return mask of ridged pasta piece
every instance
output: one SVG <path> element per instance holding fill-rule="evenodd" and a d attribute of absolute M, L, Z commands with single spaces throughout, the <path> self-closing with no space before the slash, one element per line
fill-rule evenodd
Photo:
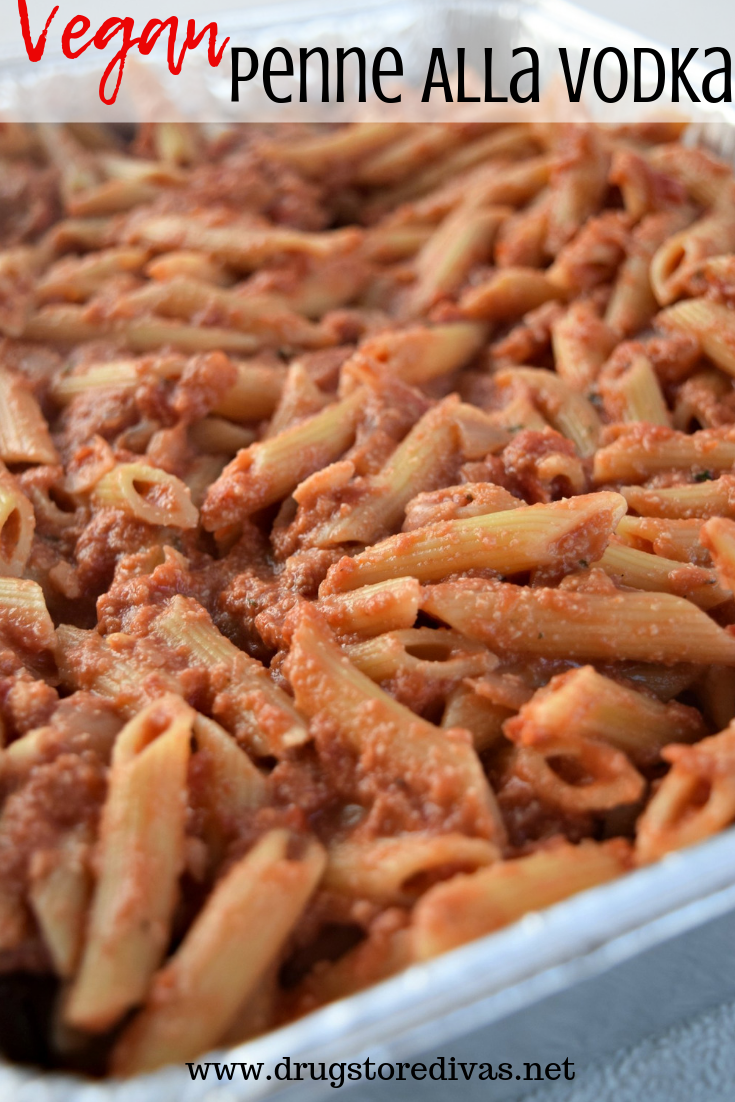
<path fill-rule="evenodd" d="M 517 382 L 526 385 L 537 401 L 544 416 L 555 429 L 573 442 L 580 455 L 584 457 L 591 455 L 597 446 L 601 428 L 600 420 L 592 404 L 554 372 L 542 368 L 514 367 L 499 370 L 493 378 L 499 388 L 513 387 Z"/>
<path fill-rule="evenodd" d="M 286 497 L 308 476 L 334 460 L 348 448 L 354 439 L 358 417 L 365 398 L 365 391 L 358 387 L 347 397 L 326 407 L 323 411 L 287 429 L 275 436 L 254 444 L 239 453 L 210 487 L 202 509 L 202 521 L 206 529 L 213 530 L 241 521 L 254 512 Z"/>
<path fill-rule="evenodd" d="M 402 788 L 420 802 L 423 817 L 493 840 L 502 842 L 503 828 L 491 789 L 465 732 L 448 732 L 427 722 L 396 701 L 358 670 L 338 647 L 317 613 L 308 607 L 302 608 L 285 667 L 299 711 L 336 731 L 345 745 L 383 783 L 392 783 L 392 779 L 400 775 Z"/>
<path fill-rule="evenodd" d="M 350 251 L 358 245 L 361 239 L 361 233 L 354 228 L 316 233 L 309 233 L 285 227 L 271 226 L 253 226 L 246 221 L 230 218 L 226 225 L 210 224 L 207 219 L 186 214 L 150 214 L 146 212 L 130 221 L 126 236 L 130 243 L 143 245 L 157 251 L 184 248 L 201 251 L 241 271 L 248 271 L 283 253 L 294 253 L 321 258 Z"/>
<path fill-rule="evenodd" d="M 98 506 L 118 509 L 137 519 L 153 525 L 161 525 L 184 529 L 196 528 L 198 521 L 198 511 L 192 502 L 188 487 L 177 477 L 160 469 L 141 462 L 117 464 L 97 482 L 92 493 L 93 499 Z"/>
<path fill-rule="evenodd" d="M 549 906 L 577 893 L 616 878 L 628 870 L 631 863 L 629 846 L 620 838 L 601 844 L 586 840 L 576 846 L 563 843 L 543 849 L 529 856 L 502 862 L 470 875 L 458 876 L 444 884 L 438 884 L 425 894 L 415 908 L 411 930 L 413 951 L 419 960 L 428 959 L 466 942 L 490 933 L 519 919 L 525 914 Z"/>
<path fill-rule="evenodd" d="M 497 659 L 481 645 L 454 632 L 443 629 L 423 628 L 411 628 L 379 635 L 363 642 L 343 645 L 345 652 L 356 667 L 376 682 L 386 681 L 401 675 L 416 674 L 423 683 L 451 686 L 460 682 L 465 678 L 480 676 L 497 665 Z"/>
<path fill-rule="evenodd" d="M 520 745 L 512 757 L 512 774 L 530 788 L 535 799 L 543 805 L 571 815 L 609 812 L 618 807 L 637 804 L 645 793 L 646 781 L 625 754 L 603 741 L 581 737 L 575 732 L 569 735 L 546 739 L 533 746 Z"/>
<path fill-rule="evenodd" d="M 651 260 L 650 273 L 651 284 L 659 305 L 666 306 L 676 301 L 686 291 L 690 277 L 708 256 L 732 252 L 735 248 L 735 207 L 721 207 L 713 210 L 704 217 L 676 233 L 667 236 Z"/>
<path fill-rule="evenodd" d="M 191 665 L 211 670 L 217 681 L 218 691 L 213 704 L 213 715 L 256 756 L 283 756 L 290 749 L 307 741 L 306 725 L 287 695 L 272 679 L 267 669 L 259 662 L 238 648 L 215 627 L 205 609 L 193 599 L 178 595 L 171 598 L 149 625 L 150 635 L 164 644 Z"/>
<path fill-rule="evenodd" d="M 671 426 L 671 419 L 658 378 L 648 358 L 643 353 L 633 355 L 628 362 L 610 362 L 601 372 L 598 379 L 598 387 L 604 403 L 605 410 L 611 421 L 626 422 L 639 422 L 667 426 Z"/>
<path fill-rule="evenodd" d="M 36 523 L 33 505 L 22 491 L 16 480 L 0 462 L 0 575 L 20 577 L 29 559 Z"/>
<path fill-rule="evenodd" d="M 602 550 L 625 510 L 623 499 L 617 493 L 583 495 L 557 502 L 437 523 L 386 539 L 350 559 L 344 557 L 330 569 L 320 589 L 320 595 L 349 590 L 395 577 L 410 575 L 424 582 L 436 581 L 458 572 L 474 569 L 491 569 L 503 574 L 520 572 L 540 567 L 552 567 L 563 573 L 582 558 L 597 558 L 594 548 Z"/>
<path fill-rule="evenodd" d="M 461 872 L 471 872 L 494 863 L 499 857 L 498 848 L 484 839 L 468 837 L 461 833 L 425 834 L 416 832 L 371 840 L 347 839 L 333 843 L 327 850 L 327 863 L 322 884 L 325 889 L 361 899 L 369 899 L 384 905 L 410 905 L 431 882 L 432 874 L 443 879 Z"/>
<path fill-rule="evenodd" d="M 408 313 L 413 315 L 427 311 L 438 300 L 459 290 L 474 266 L 489 260 L 497 231 L 502 222 L 511 212 L 511 208 L 501 207 L 475 208 L 471 201 L 450 213 L 422 248 L 415 260 L 416 282 L 410 291 L 406 307 Z"/>
<path fill-rule="evenodd" d="M 648 488 L 637 486 L 624 486 L 619 489 L 631 508 L 643 516 L 676 519 L 705 518 L 718 515 L 735 518 L 735 477 L 725 473 L 713 480 L 709 471 L 704 471 L 705 477 L 693 483 L 685 483 L 677 486 Z"/>
<path fill-rule="evenodd" d="M 672 766 L 639 818 L 636 829 L 636 859 L 644 864 L 658 859 L 671 851 L 695 844 L 720 831 L 735 819 L 735 731 L 731 725 L 719 734 L 703 739 L 692 746 L 673 744 L 664 749 L 662 755 Z"/>
<path fill-rule="evenodd" d="M 703 524 L 701 531 L 701 540 L 704 547 L 710 551 L 716 570 L 717 575 L 722 585 L 731 590 L 735 589 L 735 521 L 722 517 L 712 517 Z"/>
<path fill-rule="evenodd" d="M 377 334 L 362 344 L 357 355 L 361 359 L 376 363 L 393 377 L 397 377 L 412 385 L 421 385 L 439 376 L 452 373 L 466 364 L 480 351 L 486 338 L 487 328 L 483 324 L 474 322 L 453 322 L 443 325 L 410 327 L 406 329 Z"/>
<path fill-rule="evenodd" d="M 707 479 L 713 471 L 729 471 L 735 463 L 735 430 L 729 427 L 721 429 L 703 430 L 689 435 L 675 431 L 663 426 L 651 426 L 636 424 L 619 435 L 613 442 L 598 449 L 594 456 L 593 477 L 598 484 L 619 481 L 643 481 L 663 471 L 702 472 Z"/>
<path fill-rule="evenodd" d="M 0 365 L 0 460 L 7 464 L 53 464 L 58 462 L 58 456 L 50 435 L 47 423 L 28 382 L 5 367 Z"/>
<path fill-rule="evenodd" d="M 472 579 L 455 583 L 449 582 L 427 588 L 422 603 L 424 611 L 469 636 L 485 643 L 495 652 L 554 658 L 617 660 L 629 659 L 668 665 L 680 662 L 735 664 L 735 638 L 688 600 L 668 594 L 652 595 L 631 591 L 601 593 L 542 588 L 536 589 Z"/>
<path fill-rule="evenodd" d="M 424 414 L 394 451 L 380 471 L 360 481 L 359 489 L 352 483 L 347 490 L 347 501 L 335 511 L 336 515 L 319 526 L 309 539 L 314 546 L 326 547 L 344 543 L 370 544 L 385 534 L 400 527 L 407 503 L 420 491 L 433 489 L 446 478 L 446 474 L 456 460 L 459 442 L 454 414 L 459 403 L 456 395 L 451 395 Z M 355 504 L 348 504 L 351 496 Z"/>
<path fill-rule="evenodd" d="M 552 324 L 552 341 L 556 373 L 571 387 L 584 395 L 597 377 L 600 370 L 615 346 L 616 340 L 614 332 L 608 324 L 600 318 L 594 304 L 585 300 L 578 300 L 571 303 L 564 314 Z"/>
<path fill-rule="evenodd" d="M 144 1007 L 120 1037 L 112 1057 L 112 1071 L 129 1077 L 207 1050 L 219 1042 L 240 1008 L 277 957 L 319 881 L 326 861 L 322 847 L 312 838 L 300 841 L 285 830 L 271 830 L 219 880 L 177 951 L 157 975 Z"/>
<path fill-rule="evenodd" d="M 521 707 L 519 714 L 506 722 L 504 729 L 507 736 L 520 745 L 535 748 L 569 737 L 604 741 L 625 754 L 637 765 L 646 766 L 659 760 L 661 748 L 670 742 L 693 742 L 706 735 L 706 728 L 697 710 L 678 703 L 663 703 L 656 698 L 600 673 L 588 665 L 554 677 Z"/>
<path fill-rule="evenodd" d="M 420 596 L 420 585 L 417 579 L 406 577 L 391 579 L 344 593 L 321 597 L 317 606 L 332 630 L 339 635 L 355 634 L 371 636 L 412 628 L 418 615 Z"/>
<path fill-rule="evenodd" d="M 100 832 L 99 875 L 94 893 L 83 956 L 63 1008 L 64 1021 L 73 1028 L 102 1033 L 145 996 L 152 975 L 166 951 L 177 894 L 178 879 L 183 867 L 187 769 L 193 712 L 179 697 L 165 696 L 139 713 L 121 732 L 114 746 L 109 791 L 104 807 Z"/>
<path fill-rule="evenodd" d="M 610 543 L 601 558 L 592 565 L 601 569 L 619 585 L 651 592 L 672 593 L 686 598 L 703 609 L 708 610 L 723 604 L 732 598 L 731 586 L 724 588 L 719 583 L 715 571 L 704 567 L 687 564 L 620 543 Z"/>
<path fill-rule="evenodd" d="M 485 281 L 469 288 L 462 295 L 459 306 L 464 316 L 473 320 L 504 321 L 519 317 L 549 301 L 563 297 L 563 292 L 548 279 L 545 273 L 531 268 L 504 267 L 498 270 Z"/>

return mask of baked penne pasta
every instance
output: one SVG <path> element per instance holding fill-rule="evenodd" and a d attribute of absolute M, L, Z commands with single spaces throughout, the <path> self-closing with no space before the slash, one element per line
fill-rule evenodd
<path fill-rule="evenodd" d="M 28 1024 L 28 1045 L 58 1070 L 131 1077 L 249 1040 L 406 969 L 735 824 L 735 185 L 732 168 L 690 142 L 683 122 L 621 125 L 516 123 L 400 124 L 385 121 L 325 127 L 169 124 L 0 126 L 0 956 L 4 1016 Z M 48 1027 L 47 993 L 59 991 Z"/>

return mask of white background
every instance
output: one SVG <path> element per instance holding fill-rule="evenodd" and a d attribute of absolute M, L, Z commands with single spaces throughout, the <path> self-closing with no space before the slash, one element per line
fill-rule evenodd
<path fill-rule="evenodd" d="M 630 28 L 665 45 L 682 47 L 723 45 L 735 51 L 735 5 L 732 0 L 577 0 L 580 6 Z M 59 32 L 70 18 L 80 13 L 86 14 L 96 27 L 105 17 L 128 15 L 144 22 L 153 17 L 166 18 L 174 14 L 183 19 L 204 13 L 210 18 L 217 12 L 253 6 L 257 0 L 99 0 L 58 0 L 60 9 L 53 24 L 57 43 Z M 0 43 L 14 45 L 20 54 L 23 50 L 17 0 L 0 0 Z M 27 0 L 34 42 L 57 0 Z M 259 0 L 267 9 L 269 0 Z M 300 0 L 305 6 L 310 0 Z"/>

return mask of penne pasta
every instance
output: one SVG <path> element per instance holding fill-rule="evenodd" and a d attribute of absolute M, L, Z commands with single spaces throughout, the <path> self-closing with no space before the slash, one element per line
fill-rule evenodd
<path fill-rule="evenodd" d="M 555 658 L 562 656 L 586 660 L 632 660 L 669 664 L 682 661 L 731 665 L 735 662 L 735 638 L 689 601 L 677 596 L 660 593 L 654 598 L 645 593 L 626 591 L 600 593 L 542 588 L 530 589 L 512 585 L 471 579 L 458 583 L 450 582 L 427 588 L 422 604 L 424 611 L 496 651 Z"/>
<path fill-rule="evenodd" d="M 248 994 L 252 992 L 279 952 L 317 884 L 324 867 L 324 852 L 314 840 L 305 841 L 300 858 L 289 857 L 289 834 L 281 829 L 266 834 L 250 853 L 236 863 L 218 883 L 179 949 L 156 978 L 148 1002 L 121 1037 L 113 1054 L 113 1070 L 127 1077 L 211 1048 L 222 1037 Z"/>
<path fill-rule="evenodd" d="M 183 866 L 186 778 L 193 711 L 177 697 L 165 696 L 138 714 L 119 734 L 113 752 L 110 787 L 102 819 L 98 878 L 94 892 L 82 959 L 64 1005 L 63 1017 L 68 1026 L 93 1032 L 102 1032 L 143 999 L 150 978 L 166 951 L 177 893 L 177 881 Z"/>
<path fill-rule="evenodd" d="M 625 507 L 619 495 L 598 493 L 557 502 L 437 523 L 387 539 L 350 559 L 344 558 L 331 567 L 319 595 L 350 590 L 398 576 L 410 575 L 424 582 L 437 581 L 457 572 L 475 569 L 489 569 L 504 574 L 544 567 L 556 568 L 563 573 L 570 563 L 591 554 L 595 543 L 602 547 L 622 516 Z"/>
<path fill-rule="evenodd" d="M 548 906 L 621 875 L 630 865 L 629 849 L 621 839 L 601 844 L 587 841 L 577 846 L 561 844 L 515 860 L 507 861 L 470 875 L 455 877 L 447 883 L 436 885 L 422 899 L 416 909 L 411 931 L 413 951 L 419 960 L 428 959 L 477 937 L 485 935 L 517 920 L 528 911 Z"/>

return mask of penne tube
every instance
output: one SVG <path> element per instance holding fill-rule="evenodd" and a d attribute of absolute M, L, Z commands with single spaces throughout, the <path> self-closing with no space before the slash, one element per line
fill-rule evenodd
<path fill-rule="evenodd" d="M 722 415 L 726 400 L 733 390 L 733 380 L 718 369 L 705 369 L 689 376 L 678 389 L 675 401 L 672 420 L 674 428 L 681 431 L 695 431 L 700 428 L 713 428 L 723 425 Z"/>
<path fill-rule="evenodd" d="M 40 143 L 50 161 L 59 173 L 59 188 L 64 205 L 68 207 L 75 195 L 97 184 L 102 176 L 101 170 L 96 160 L 77 140 L 69 129 L 63 125 L 47 123 L 38 123 L 35 128 Z"/>
<path fill-rule="evenodd" d="M 218 1043 L 281 951 L 322 875 L 326 860 L 323 849 L 315 840 L 301 840 L 301 854 L 295 855 L 299 840 L 284 830 L 274 830 L 263 836 L 245 857 L 236 862 L 217 884 L 176 952 L 155 979 L 146 1004 L 119 1039 L 112 1057 L 113 1072 L 126 1078 L 206 1051 Z"/>
<path fill-rule="evenodd" d="M 716 573 L 722 585 L 729 590 L 735 589 L 735 521 L 722 517 L 712 517 L 703 524 L 701 531 L 701 541 L 703 545 L 710 553 L 716 569 Z"/>
<path fill-rule="evenodd" d="M 503 829 L 493 796 L 476 754 L 464 733 L 442 730 L 418 716 L 387 694 L 356 668 L 334 642 L 327 628 L 312 608 L 302 608 L 285 667 L 299 711 L 316 721 L 317 729 L 335 732 L 346 748 L 360 760 L 378 784 L 392 784 L 395 777 L 400 776 L 402 790 L 419 802 L 425 822 L 451 823 L 465 833 L 502 841 Z"/>
<path fill-rule="evenodd" d="M 97 506 L 118 509 L 139 520 L 152 525 L 162 525 L 184 529 L 196 528 L 198 521 L 198 512 L 192 502 L 188 488 L 181 480 L 159 468 L 143 463 L 126 463 L 117 465 L 96 483 L 92 492 L 92 499 Z"/>
<path fill-rule="evenodd" d="M 463 142 L 466 134 L 462 127 L 421 125 L 410 127 L 403 136 L 372 156 L 358 168 L 354 178 L 358 185 L 366 187 L 377 187 L 393 185 L 412 175 L 419 167 L 423 168 L 427 162 L 443 157 Z"/>
<path fill-rule="evenodd" d="M 398 208 L 391 217 L 391 221 L 399 222 L 437 223 L 471 195 L 473 203 L 479 206 L 503 205 L 519 207 L 533 199 L 548 183 L 552 160 L 546 154 L 511 163 L 502 160 L 498 163 L 480 164 L 457 178 L 440 184 L 415 201 Z M 386 202 L 393 204 L 390 190 L 377 195 L 365 212 L 369 215 L 384 213 Z"/>
<path fill-rule="evenodd" d="M 186 360 L 177 355 L 148 356 L 142 359 L 125 358 L 89 364 L 81 371 L 64 373 L 53 379 L 50 388 L 54 401 L 60 405 L 65 406 L 79 395 L 98 390 L 112 389 L 133 391 L 147 379 L 177 380 L 185 370 Z"/>
<path fill-rule="evenodd" d="M 723 206 L 712 210 L 702 218 L 677 233 L 668 234 L 655 253 L 650 263 L 650 281 L 658 303 L 663 307 L 674 302 L 686 292 L 691 276 L 709 256 L 730 253 L 735 249 L 735 208 Z"/>
<path fill-rule="evenodd" d="M 513 213 L 500 224 L 496 237 L 494 253 L 496 264 L 501 267 L 543 268 L 546 260 L 545 245 L 548 227 L 548 218 L 551 199 L 549 192 L 545 190 L 538 195 L 529 206 Z"/>
<path fill-rule="evenodd" d="M 685 300 L 668 307 L 657 316 L 657 323 L 662 327 L 682 331 L 697 338 L 705 355 L 717 366 L 731 375 L 735 375 L 735 312 L 725 305 L 702 298 Z"/>
<path fill-rule="evenodd" d="M 609 154 L 604 144 L 601 133 L 588 124 L 566 124 L 553 133 L 554 143 L 554 162 L 549 183 L 551 198 L 545 251 L 554 256 L 597 211 L 608 188 Z"/>
<path fill-rule="evenodd" d="M 551 300 L 562 298 L 563 294 L 547 277 L 545 273 L 532 269 L 505 267 L 498 270 L 485 281 L 470 288 L 461 296 L 459 306 L 464 316 L 469 319 L 502 322 L 519 317 Z"/>
<path fill-rule="evenodd" d="M 406 577 L 392 579 L 344 593 L 326 596 L 320 599 L 317 606 L 332 630 L 338 635 L 357 635 L 372 636 L 412 628 L 418 615 L 420 595 L 420 584 L 415 578 Z"/>
<path fill-rule="evenodd" d="M 415 907 L 411 930 L 413 950 L 417 959 L 425 960 L 518 920 L 526 913 L 550 906 L 572 895 L 616 878 L 628 870 L 631 863 L 628 845 L 620 838 L 604 843 L 585 841 L 575 846 L 565 842 L 540 850 L 532 855 L 498 863 L 470 875 L 458 876 L 429 890 Z"/>
<path fill-rule="evenodd" d="M 377 473 L 349 486 L 346 491 L 347 502 L 336 511 L 336 516 L 318 527 L 309 540 L 319 548 L 345 543 L 369 544 L 399 527 L 404 519 L 406 505 L 420 491 L 433 489 L 442 482 L 455 463 L 459 440 L 453 415 L 459 404 L 456 394 L 451 395 L 421 417 Z"/>
<path fill-rule="evenodd" d="M 7 464 L 53 464 L 58 462 L 58 456 L 37 400 L 26 381 L 3 366 L 0 366 L 0 460 Z"/>
<path fill-rule="evenodd" d="M 267 798 L 267 783 L 265 777 L 231 735 L 216 722 L 198 713 L 193 721 L 193 751 L 198 769 L 206 770 L 207 780 L 200 787 L 209 803 L 208 809 L 210 816 L 225 824 L 234 822 L 247 811 L 265 805 Z"/>
<path fill-rule="evenodd" d="M 29 317 L 22 333 L 24 339 L 64 346 L 113 338 L 134 352 L 154 352 L 168 346 L 189 354 L 217 351 L 247 355 L 256 351 L 262 344 L 261 339 L 253 334 L 225 328 L 184 324 L 162 318 L 146 317 L 119 319 L 101 319 L 89 313 L 87 307 L 71 305 L 46 306 Z"/>
<path fill-rule="evenodd" d="M 639 332 L 646 327 L 657 312 L 659 304 L 652 285 L 652 261 L 671 236 L 689 226 L 696 216 L 696 208 L 687 204 L 682 204 L 675 209 L 648 214 L 635 229 L 628 242 L 626 258 L 620 268 L 605 313 L 605 322 L 613 330 L 626 336 Z"/>
<path fill-rule="evenodd" d="M 37 282 L 35 290 L 36 302 L 43 303 L 57 301 L 84 302 L 96 295 L 105 281 L 119 275 L 140 272 L 147 258 L 145 250 L 123 247 L 99 251 L 87 256 L 65 258 L 52 265 Z"/>
<path fill-rule="evenodd" d="M 368 899 L 385 906 L 410 906 L 422 890 L 431 884 L 433 875 L 445 880 L 459 873 L 468 873 L 493 864 L 499 857 L 497 847 L 485 840 L 456 833 L 434 835 L 411 833 L 366 841 L 349 839 L 334 842 L 328 849 L 326 866 L 322 883 L 324 889 L 360 899 Z"/>
<path fill-rule="evenodd" d="M 56 633 L 46 605 L 43 591 L 40 585 L 33 581 L 10 576 L 0 576 L 0 638 L 4 644 L 16 650 L 19 655 L 31 655 L 53 650 L 56 644 Z"/>
<path fill-rule="evenodd" d="M 290 748 L 303 744 L 308 738 L 305 723 L 294 707 L 290 698 L 271 678 L 267 669 L 258 661 L 239 649 L 215 627 L 205 609 L 193 599 L 177 595 L 170 599 L 151 623 L 149 633 L 185 660 L 187 666 L 198 666 L 210 671 L 216 683 L 216 694 L 213 704 L 213 714 L 255 757 L 284 756 Z"/>
<path fill-rule="evenodd" d="M 453 322 L 448 324 L 429 327 L 415 327 L 376 335 L 362 344 L 357 355 L 360 360 L 375 363 L 393 377 L 413 385 L 422 385 L 439 376 L 449 374 L 466 365 L 482 349 L 488 331 L 483 324 L 465 322 Z"/>
<path fill-rule="evenodd" d="M 343 645 L 343 649 L 351 661 L 359 670 L 378 683 L 409 675 L 416 675 L 424 684 L 454 687 L 465 678 L 478 677 L 495 668 L 497 660 L 484 646 L 445 629 L 423 628 L 410 628 L 377 636 L 365 641 Z"/>
<path fill-rule="evenodd" d="M 731 188 L 732 172 L 730 167 L 702 148 L 685 146 L 677 142 L 669 142 L 655 146 L 646 157 L 654 168 L 672 177 L 682 185 L 696 203 L 706 207 L 712 206 L 728 198 Z"/>
<path fill-rule="evenodd" d="M 563 435 L 572 441 L 581 456 L 586 457 L 595 452 L 601 429 L 600 420 L 592 404 L 580 394 L 569 386 L 556 373 L 540 368 L 514 367 L 499 370 L 494 377 L 495 384 L 501 389 L 510 388 L 519 383 L 527 386 L 540 405 L 544 417 Z"/>
<path fill-rule="evenodd" d="M 145 264 L 144 272 L 150 279 L 163 282 L 180 277 L 186 277 L 200 282 L 219 287 L 228 287 L 235 281 L 227 272 L 223 265 L 217 263 L 201 253 L 190 250 L 173 250 L 172 252 L 160 254 Z"/>
<path fill-rule="evenodd" d="M 113 215 L 129 211 L 139 205 L 146 205 L 155 201 L 161 193 L 161 184 L 148 179 L 111 179 L 76 193 L 66 204 L 69 215 L 75 218 L 95 218 Z"/>
<path fill-rule="evenodd" d="M 43 860 L 34 862 L 28 895 L 31 908 L 50 956 L 56 975 L 64 979 L 70 979 L 76 970 L 84 942 L 86 921 L 92 892 L 92 882 L 90 864 L 91 839 L 89 830 L 85 827 L 70 830 L 55 850 L 42 852 Z"/>
<path fill-rule="evenodd" d="M 545 504 L 437 523 L 389 538 L 350 558 L 344 558 L 331 567 L 320 589 L 320 596 L 353 589 L 395 577 L 410 575 L 424 582 L 436 581 L 458 572 L 475 569 L 494 570 L 504 574 L 514 574 L 541 567 L 552 568 L 564 573 L 581 558 L 598 558 L 591 549 L 599 547 L 601 551 L 624 512 L 624 500 L 615 493 L 597 493 Z"/>
<path fill-rule="evenodd" d="M 578 300 L 571 303 L 564 314 L 552 323 L 551 330 L 555 369 L 557 373 L 568 386 L 584 395 L 596 379 L 604 363 L 615 346 L 616 338 L 610 326 L 600 318 L 592 303 L 585 300 Z"/>
<path fill-rule="evenodd" d="M 256 435 L 254 431 L 217 416 L 208 416 L 190 427 L 188 435 L 189 441 L 197 451 L 209 454 L 218 454 L 232 456 L 240 450 L 249 446 L 256 441 Z"/>
<path fill-rule="evenodd" d="M 173 249 L 188 249 L 202 252 L 240 271 L 249 271 L 284 253 L 292 253 L 319 258 L 325 258 L 349 252 L 360 244 L 361 233 L 353 228 L 315 233 L 310 233 L 279 226 L 254 226 L 245 221 L 230 218 L 226 225 L 209 224 L 204 218 L 180 214 L 144 214 L 140 217 L 131 219 L 125 236 L 130 244 L 142 245 L 156 251 L 169 251 Z"/>
<path fill-rule="evenodd" d="M 392 208 L 433 191 L 460 173 L 467 174 L 478 166 L 485 167 L 485 163 L 495 161 L 499 172 L 508 167 L 510 161 L 527 152 L 536 152 L 536 148 L 527 125 L 514 126 L 502 126 L 479 138 L 460 146 L 395 186 L 378 191 L 376 202 L 381 208 Z M 525 163 L 520 160 L 519 168 Z"/>
<path fill-rule="evenodd" d="M 644 591 L 670 593 L 684 597 L 703 609 L 708 610 L 723 604 L 732 597 L 729 584 L 725 589 L 718 582 L 718 577 L 714 570 L 690 564 L 686 564 L 619 543 L 610 543 L 599 560 L 591 565 L 604 571 L 616 584 Z"/>
<path fill-rule="evenodd" d="M 144 998 L 152 975 L 166 951 L 177 894 L 178 879 L 183 867 L 187 769 L 193 712 L 180 698 L 166 695 L 139 713 L 121 732 L 114 746 L 109 790 L 100 827 L 99 874 L 94 893 L 82 960 L 64 1004 L 63 1017 L 67 1026 L 92 1032 L 105 1031 Z"/>
<path fill-rule="evenodd" d="M 254 512 L 287 497 L 306 477 L 338 458 L 350 445 L 354 439 L 358 419 L 365 400 L 364 388 L 357 388 L 347 397 L 326 407 L 323 411 L 285 430 L 277 435 L 252 445 L 238 454 L 210 487 L 202 509 L 202 519 L 205 528 L 211 531 L 241 521 Z"/>
<path fill-rule="evenodd" d="M 293 166 L 305 175 L 319 179 L 327 171 L 344 173 L 354 171 L 356 166 L 372 154 L 405 138 L 411 124 L 376 122 L 378 123 L 356 122 L 322 133 L 291 141 L 272 141 L 265 147 L 275 158 Z"/>
<path fill-rule="evenodd" d="M 409 314 L 420 314 L 431 308 L 438 300 L 452 295 L 460 289 L 474 266 L 490 259 L 497 230 L 512 209 L 507 207 L 474 208 L 469 202 L 449 214 L 422 248 L 415 260 L 416 282 L 410 291 L 406 309 Z"/>
<path fill-rule="evenodd" d="M 263 363 L 254 359 L 247 361 L 235 361 L 237 376 L 235 384 L 213 407 L 212 412 L 233 421 L 256 421 L 270 416 L 276 409 L 282 390 L 286 375 L 285 367 Z"/>
<path fill-rule="evenodd" d="M 33 505 L 22 491 L 15 478 L 0 463 L 0 576 L 21 577 L 30 555 L 36 522 Z"/>
<path fill-rule="evenodd" d="M 603 675 L 589 665 L 553 677 L 549 683 L 534 694 L 530 701 L 522 706 L 518 715 L 508 720 L 504 727 L 505 735 L 521 746 L 537 749 L 560 742 L 566 738 L 600 740 L 625 754 L 638 766 L 646 767 L 660 760 L 661 749 L 669 742 L 694 742 L 706 735 L 706 729 L 698 710 L 678 703 L 664 703 L 649 695 Z"/>
<path fill-rule="evenodd" d="M 362 252 L 367 260 L 385 264 L 415 257 L 433 236 L 435 231 L 431 225 L 385 225 L 379 224 L 366 231 Z"/>
<path fill-rule="evenodd" d="M 623 591 L 603 593 L 526 587 L 471 579 L 427 588 L 422 604 L 424 611 L 466 635 L 485 643 L 494 652 L 554 658 L 619 661 L 627 659 L 669 665 L 681 662 L 735 664 L 735 637 L 719 626 L 691 602 L 675 595 Z"/>
<path fill-rule="evenodd" d="M 489 700 L 479 694 L 474 688 L 467 685 L 461 685 L 448 695 L 440 726 L 447 728 L 458 727 L 466 729 L 470 732 L 475 750 L 480 753 L 504 742 L 503 723 L 514 714 L 513 709 Z"/>
<path fill-rule="evenodd" d="M 702 521 L 698 519 L 662 519 L 645 516 L 635 517 L 627 514 L 621 519 L 616 530 L 617 537 L 629 545 L 684 563 L 692 563 L 699 566 L 711 566 L 711 559 L 701 541 Z"/>
<path fill-rule="evenodd" d="M 645 517 L 678 519 L 703 518 L 720 515 L 735 518 L 735 478 L 726 473 L 714 480 L 709 472 L 705 471 L 705 477 L 693 483 L 685 483 L 677 486 L 648 488 L 637 486 L 622 486 L 620 491 L 627 501 L 630 508 Z"/>
<path fill-rule="evenodd" d="M 735 431 L 728 426 L 722 429 L 704 430 L 687 435 L 662 426 L 635 425 L 621 434 L 611 443 L 600 448 L 594 456 L 593 477 L 597 483 L 608 483 L 614 481 L 643 481 L 663 471 L 678 470 L 696 476 L 695 472 L 700 472 L 708 479 L 713 471 L 729 471 L 735 463 Z"/>
<path fill-rule="evenodd" d="M 66 688 L 93 692 L 111 701 L 119 714 L 129 719 L 166 692 L 186 696 L 186 682 L 180 669 L 171 667 L 166 650 L 151 639 L 137 640 L 120 632 L 103 638 L 97 631 L 88 631 L 61 623 L 56 632 L 55 658 L 61 682 Z"/>
<path fill-rule="evenodd" d="M 569 815 L 598 814 L 612 811 L 617 808 L 639 803 L 646 789 L 646 781 L 625 754 L 605 742 L 581 737 L 576 733 L 545 740 L 534 747 L 522 746 L 517 749 L 512 760 L 512 774 L 531 789 L 535 799 L 544 805 Z"/>
<path fill-rule="evenodd" d="M 402 528 L 404 532 L 413 531 L 440 521 L 473 517 L 523 507 L 525 503 L 501 487 L 491 483 L 466 483 L 437 490 L 420 493 L 408 503 L 405 510 L 406 516 Z"/>
<path fill-rule="evenodd" d="M 198 317 L 214 314 L 224 327 L 255 335 L 265 342 L 308 348 L 318 348 L 330 342 L 323 330 L 298 314 L 284 307 L 277 295 L 257 294 L 248 295 L 183 276 L 178 276 L 162 282 L 150 282 L 119 297 L 112 316 L 123 317 L 151 314 L 195 323 Z"/>
<path fill-rule="evenodd" d="M 612 422 L 642 422 L 670 427 L 671 419 L 659 381 L 649 359 L 643 354 L 636 354 L 627 362 L 609 363 L 601 372 L 598 379 L 598 388 L 603 400 L 606 413 Z"/>
<path fill-rule="evenodd" d="M 695 844 L 720 831 L 735 819 L 735 734 L 731 724 L 728 728 L 691 746 L 673 744 L 664 749 L 663 756 L 672 765 L 638 820 L 636 831 L 636 859 L 644 864 L 660 858 L 671 851 Z"/>

